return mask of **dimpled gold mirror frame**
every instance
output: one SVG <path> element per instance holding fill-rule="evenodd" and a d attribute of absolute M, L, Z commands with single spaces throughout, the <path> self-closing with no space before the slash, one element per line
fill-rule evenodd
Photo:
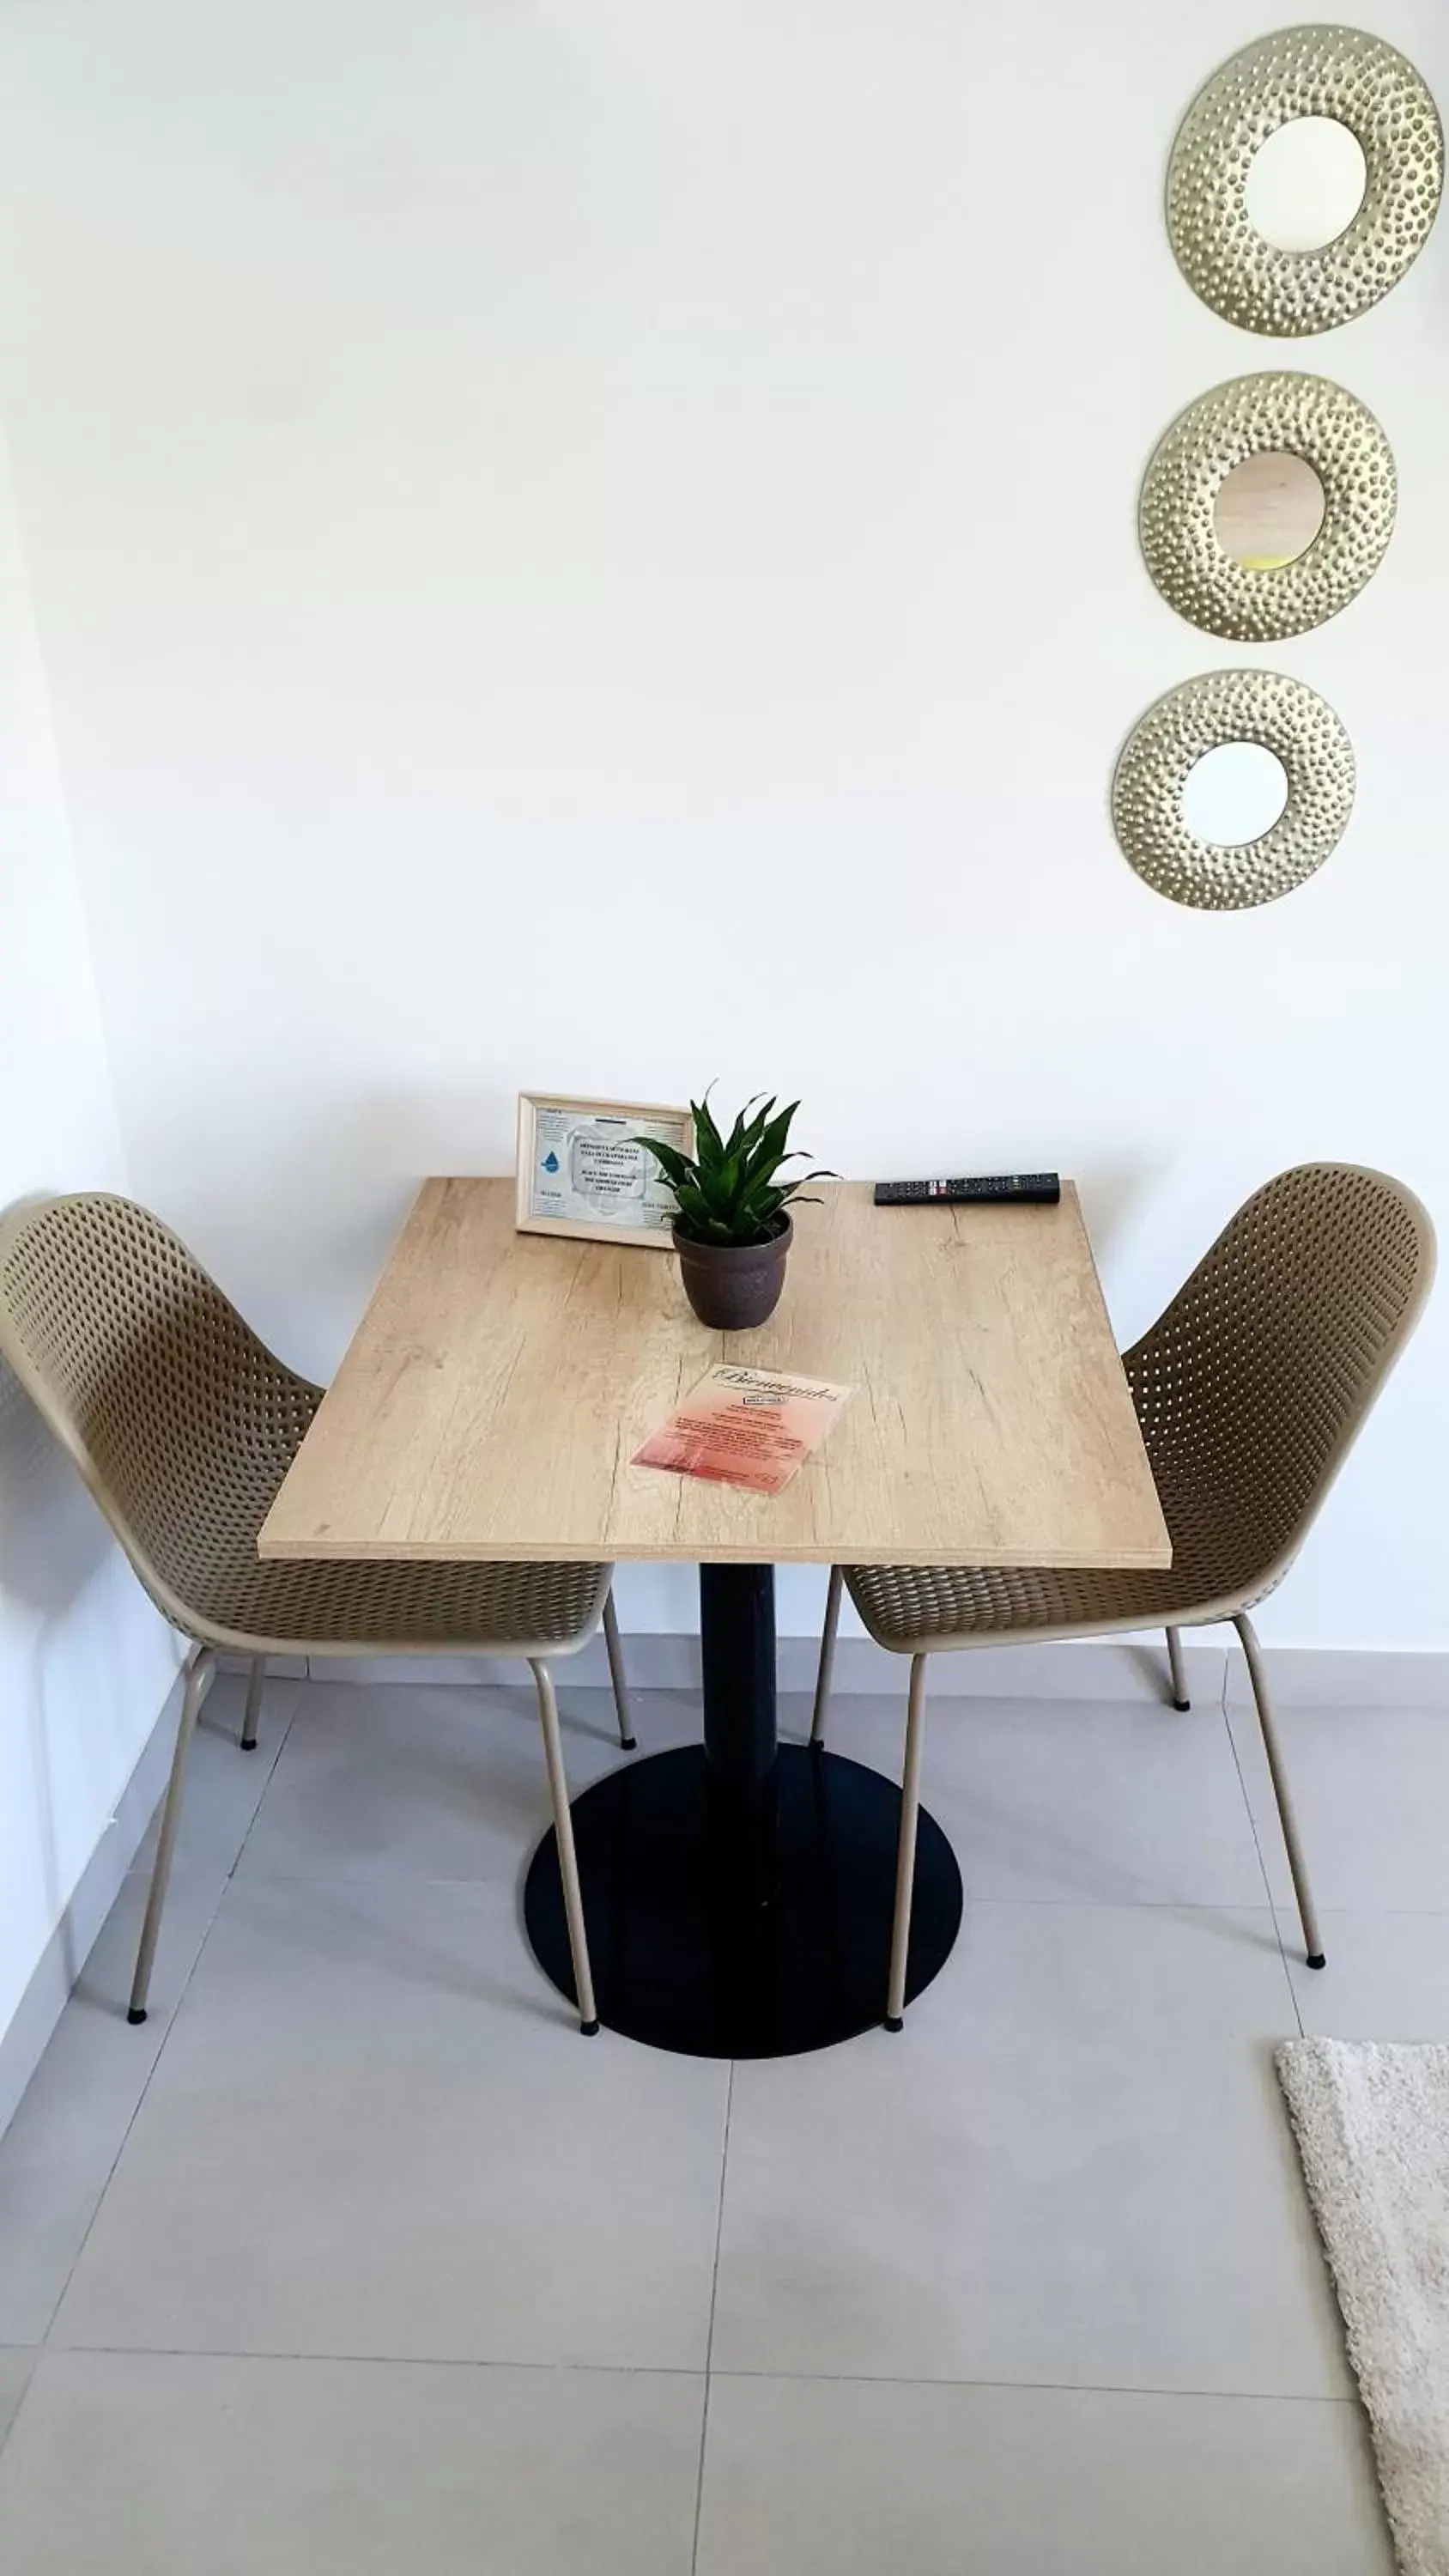
<path fill-rule="evenodd" d="M 1171 690 L 1141 716 L 1121 751 L 1112 785 L 1112 820 L 1120 846 L 1135 871 L 1155 891 L 1183 905 L 1204 910 L 1240 910 L 1271 902 L 1302 884 L 1330 855 L 1347 825 L 1354 797 L 1355 763 L 1347 731 L 1327 703 L 1296 679 L 1269 671 L 1235 669 L 1206 673 Z M 1206 753 L 1224 743 L 1255 741 L 1280 759 L 1288 779 L 1287 803 L 1279 819 L 1258 839 L 1234 845 L 1208 843 L 1191 833 L 1184 819 L 1182 797 L 1189 771 Z"/>
<path fill-rule="evenodd" d="M 1282 30 L 1240 50 L 1208 81 L 1187 112 L 1172 149 L 1167 182 L 1167 225 L 1174 254 L 1189 285 L 1216 313 L 1247 330 L 1283 337 L 1305 336 L 1339 326 L 1371 307 L 1403 277 L 1424 244 L 1435 218 L 1443 185 L 1444 139 L 1433 97 L 1412 64 L 1382 39 L 1357 29 L 1307 24 Z M 1246 207 L 1247 177 L 1254 153 L 1281 125 L 1306 117 L 1331 118 L 1356 136 L 1366 159 L 1363 203 L 1344 231 L 1317 251 L 1277 250 L 1255 229 Z"/>
<path fill-rule="evenodd" d="M 1239 378 L 1200 397 L 1173 422 L 1150 459 L 1139 504 L 1139 533 L 1147 567 L 1160 593 L 1184 618 L 1208 633 L 1237 640 L 1272 641 L 1324 624 L 1348 604 L 1376 570 L 1392 535 L 1397 501 L 1394 456 L 1382 428 L 1365 404 L 1330 380 L 1308 374 L 1266 373 Z M 1268 566 L 1241 561 L 1223 547 L 1216 518 L 1217 498 L 1229 474 L 1249 457 L 1281 453 L 1296 456 L 1311 468 L 1323 490 L 1323 519 L 1316 537 L 1292 559 Z"/>

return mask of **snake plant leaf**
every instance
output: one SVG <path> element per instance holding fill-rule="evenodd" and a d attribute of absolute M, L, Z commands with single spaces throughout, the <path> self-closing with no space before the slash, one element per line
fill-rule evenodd
<path fill-rule="evenodd" d="M 754 1095 L 739 1114 L 727 1146 L 727 1152 L 753 1152 L 775 1107 L 775 1096 Z M 750 1110 L 756 1110 L 756 1116 L 749 1116 Z M 756 1108 L 760 1101 L 765 1106 Z"/>
<path fill-rule="evenodd" d="M 696 1155 L 700 1162 L 718 1161 L 724 1150 L 718 1129 L 709 1107 L 708 1089 L 700 1102 L 691 1101 L 691 1112 L 694 1123 L 696 1143 Z"/>
<path fill-rule="evenodd" d="M 643 1136 L 630 1138 L 632 1143 L 645 1148 L 657 1158 L 675 1191 L 690 1182 L 694 1168 L 691 1162 L 677 1149 L 654 1138 Z"/>

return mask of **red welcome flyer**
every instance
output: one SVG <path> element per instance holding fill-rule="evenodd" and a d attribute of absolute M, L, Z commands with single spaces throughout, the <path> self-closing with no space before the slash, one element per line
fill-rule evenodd
<path fill-rule="evenodd" d="M 773 1495 L 788 1484 L 804 1458 L 822 1442 L 854 1388 L 793 1375 L 776 1375 L 721 1363 L 705 1374 L 679 1408 L 636 1453 L 631 1464 L 717 1481 Z"/>

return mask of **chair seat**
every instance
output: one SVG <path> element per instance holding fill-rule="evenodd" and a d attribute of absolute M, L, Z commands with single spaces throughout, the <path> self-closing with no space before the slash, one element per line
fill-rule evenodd
<path fill-rule="evenodd" d="M 1168 1574 L 1159 1572 L 1126 1574 L 1072 1570 L 874 1567 L 846 1568 L 847 1587 L 865 1626 L 878 1643 L 894 1651 L 918 1653 L 1032 1633 L 1083 1633 L 1099 1628 L 1172 1624 L 1180 1599 Z"/>
<path fill-rule="evenodd" d="M 426 1651 L 566 1650 L 583 1642 L 598 1621 L 613 1569 L 603 1564 L 518 1561 L 262 1560 L 256 1539 L 316 1408 L 322 1391 L 294 1378 L 260 1405 L 252 1391 L 224 1437 L 214 1437 L 175 1464 L 164 1525 L 156 1527 L 153 1563 L 167 1590 L 159 1603 L 176 1625 L 206 1644 L 251 1650 Z"/>
<path fill-rule="evenodd" d="M 212 1579 L 190 1585 L 185 1627 L 205 1642 L 248 1650 L 495 1651 L 507 1647 L 560 1651 L 578 1645 L 594 1630 L 608 1589 L 611 1567 L 592 1563 L 401 1563 L 376 1560 L 265 1562 L 253 1560 L 216 1568 Z"/>
<path fill-rule="evenodd" d="M 1260 1558 L 1241 1529 L 1241 1517 L 1225 1510 L 1206 1492 L 1174 1479 L 1154 1461 L 1174 1559 L 1170 1569 L 1133 1570 L 874 1566 L 845 1568 L 845 1579 L 856 1608 L 874 1640 L 894 1652 L 931 1652 L 1027 1635 L 1061 1636 L 1183 1623 L 1227 1615 L 1264 1595 Z"/>

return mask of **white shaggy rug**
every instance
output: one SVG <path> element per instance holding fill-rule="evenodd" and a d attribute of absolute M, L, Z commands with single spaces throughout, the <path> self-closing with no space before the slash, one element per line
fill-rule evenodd
<path fill-rule="evenodd" d="M 1386 2045 L 1304 2038 L 1284 2044 L 1275 2057 L 1313 2207 L 1335 2281 L 1352 2362 L 1371 2425 L 1383 2492 L 1404 2576 L 1449 2576 L 1449 2045 Z"/>

